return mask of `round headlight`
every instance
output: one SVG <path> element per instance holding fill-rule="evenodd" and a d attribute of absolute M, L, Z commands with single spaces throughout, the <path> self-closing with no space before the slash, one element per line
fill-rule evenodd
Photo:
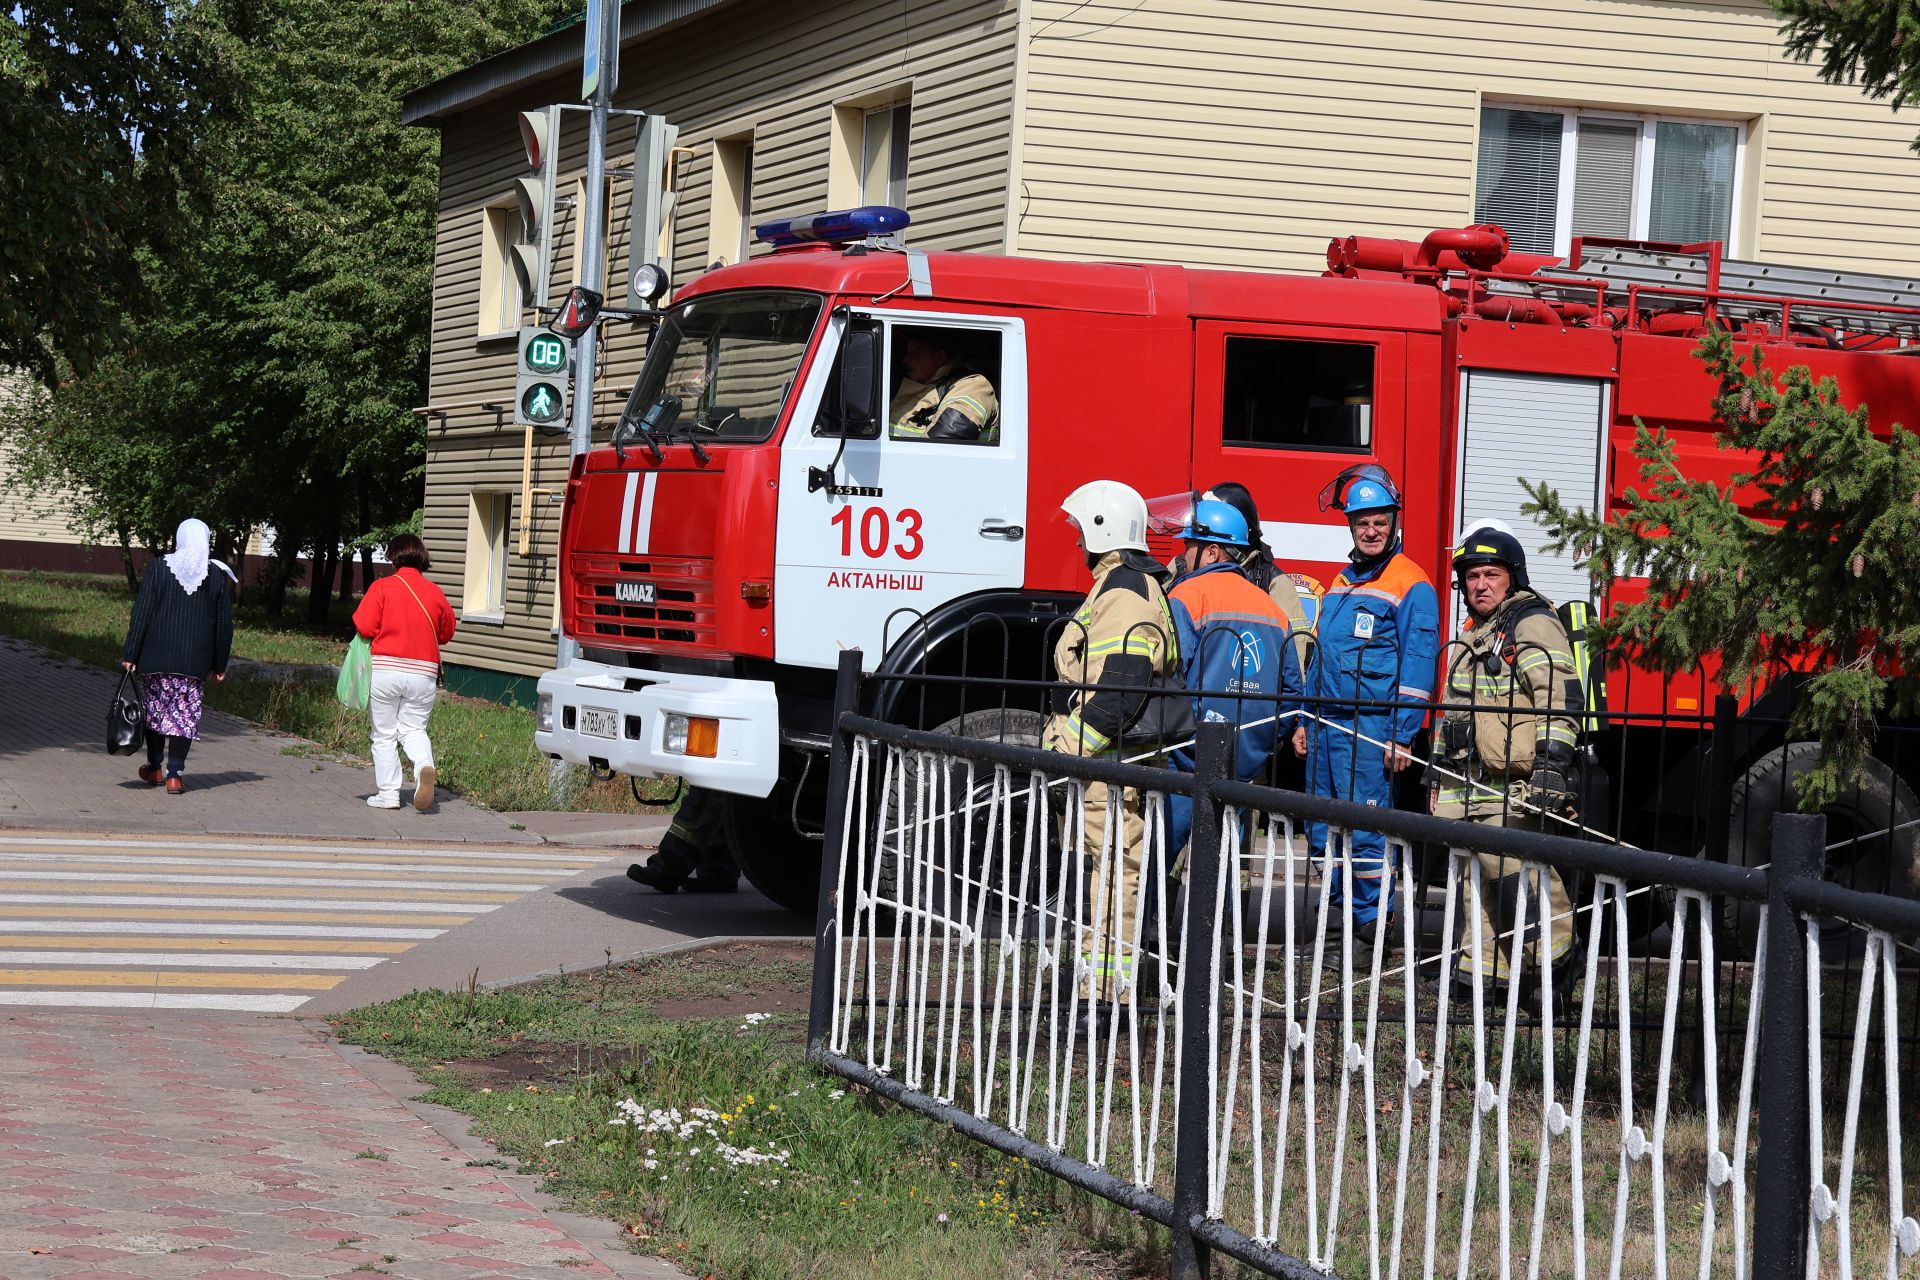
<path fill-rule="evenodd" d="M 649 302 L 656 302 L 666 293 L 669 283 L 666 271 L 657 263 L 643 262 L 632 271 L 632 290 L 635 295 Z"/>

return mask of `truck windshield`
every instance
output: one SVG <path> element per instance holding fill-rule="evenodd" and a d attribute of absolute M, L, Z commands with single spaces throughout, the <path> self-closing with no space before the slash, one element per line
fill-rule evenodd
<path fill-rule="evenodd" d="M 821 296 L 800 292 L 747 291 L 699 297 L 668 310 L 650 342 L 646 361 L 620 420 L 622 431 L 632 431 L 664 397 L 678 399 L 676 414 L 655 414 L 655 421 L 672 421 L 665 435 L 692 433 L 696 439 L 752 443 L 766 440 L 775 428 L 823 307 Z"/>

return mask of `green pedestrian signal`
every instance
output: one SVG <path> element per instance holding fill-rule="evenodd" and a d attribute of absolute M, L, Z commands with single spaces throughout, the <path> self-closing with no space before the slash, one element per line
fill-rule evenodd
<path fill-rule="evenodd" d="M 553 422 L 561 417 L 564 409 L 564 402 L 558 388 L 547 382 L 536 382 L 526 391 L 520 402 L 524 418 L 537 426 Z"/>
<path fill-rule="evenodd" d="M 519 332 L 514 409 L 514 420 L 517 425 L 530 425 L 548 434 L 565 434 L 568 425 L 571 373 L 572 342 L 542 326 L 525 326 Z"/>

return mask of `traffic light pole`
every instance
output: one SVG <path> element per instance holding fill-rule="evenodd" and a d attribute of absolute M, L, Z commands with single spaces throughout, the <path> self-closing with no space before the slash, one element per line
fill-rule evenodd
<path fill-rule="evenodd" d="M 618 29 L 621 5 L 615 0 L 589 4 L 586 62 L 596 65 L 590 98 L 586 186 L 580 224 L 580 277 L 577 283 L 605 295 L 607 207 L 606 154 L 608 124 L 618 65 Z M 575 343 L 569 462 L 590 450 L 595 400 L 595 374 L 600 333 L 598 324 L 588 327 Z M 565 668 L 577 654 L 577 644 L 563 633 L 557 638 L 556 667 Z M 556 560 L 554 590 L 563 589 Z"/>

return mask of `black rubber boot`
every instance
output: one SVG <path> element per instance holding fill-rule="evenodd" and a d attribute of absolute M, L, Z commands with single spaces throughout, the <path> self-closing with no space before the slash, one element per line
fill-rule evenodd
<path fill-rule="evenodd" d="M 673 894 L 683 886 L 683 877 L 662 864 L 662 859 L 657 855 L 644 864 L 630 864 L 627 870 L 628 877 L 663 894 Z"/>

